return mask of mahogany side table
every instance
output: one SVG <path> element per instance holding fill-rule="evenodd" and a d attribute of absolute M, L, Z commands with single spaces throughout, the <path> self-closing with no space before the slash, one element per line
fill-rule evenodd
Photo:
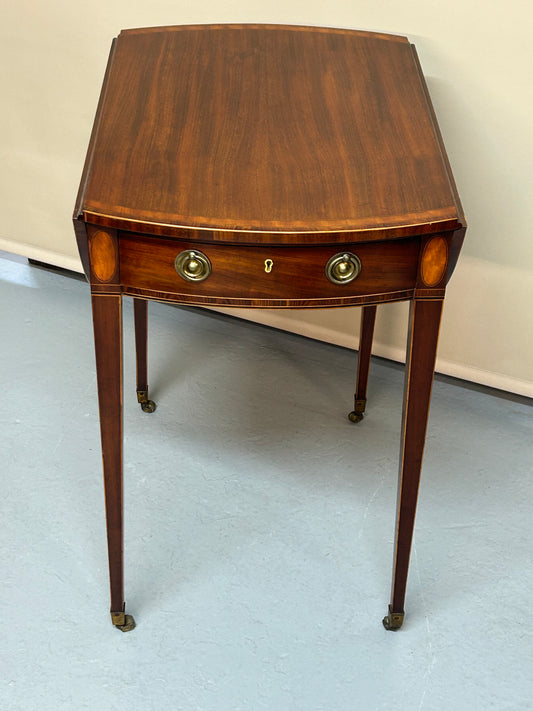
<path fill-rule="evenodd" d="M 146 366 L 147 299 L 185 304 L 271 308 L 305 308 L 363 306 L 353 422 L 363 419 L 376 306 L 384 302 L 410 300 L 410 309 L 392 594 L 384 626 L 391 631 L 402 626 L 407 575 L 441 314 L 446 286 L 457 260 L 467 226 L 415 50 L 406 37 L 350 30 L 268 25 L 204 25 L 124 30 L 113 42 L 73 218 L 80 253 L 91 288 L 105 488 L 112 622 L 123 632 L 133 628 L 134 618 L 125 612 L 123 586 L 122 445 L 123 441 L 121 295 L 134 297 L 138 400 L 146 413 L 156 409 L 148 394 Z"/>

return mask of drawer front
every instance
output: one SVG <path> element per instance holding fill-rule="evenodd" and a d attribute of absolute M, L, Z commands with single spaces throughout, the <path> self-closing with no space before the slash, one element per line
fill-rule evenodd
<path fill-rule="evenodd" d="M 409 298 L 415 286 L 419 249 L 418 238 L 337 246 L 275 247 L 218 244 L 169 240 L 128 233 L 119 233 L 120 279 L 125 293 L 188 303 L 247 306 L 303 307 L 345 305 L 352 303 Z M 175 264 L 177 256 L 187 250 L 203 253 L 208 260 L 211 270 L 209 276 L 201 281 L 189 281 L 178 274 Z M 347 283 L 332 283 L 326 274 L 326 265 L 333 256 L 352 252 L 358 258 L 360 265 L 359 276 Z"/>

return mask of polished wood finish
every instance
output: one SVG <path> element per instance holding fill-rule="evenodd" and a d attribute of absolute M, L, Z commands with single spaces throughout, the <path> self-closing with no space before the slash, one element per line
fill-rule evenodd
<path fill-rule="evenodd" d="M 344 245 L 342 251 L 352 251 L 360 258 L 362 265 L 361 273 L 354 281 L 346 285 L 333 284 L 326 278 L 325 267 L 328 260 L 339 251 L 337 247 L 265 247 L 178 241 L 121 233 L 120 246 L 120 278 L 125 291 L 157 298 L 156 292 L 171 294 L 182 303 L 200 303 L 224 306 L 319 307 L 357 304 L 375 294 L 376 301 L 404 299 L 414 294 L 417 278 L 419 243 L 418 239 L 373 243 L 359 243 Z M 174 264 L 176 257 L 181 251 L 197 248 L 208 257 L 212 265 L 212 275 L 203 282 L 187 282 L 177 274 Z M 265 272 L 265 262 L 268 258 L 273 261 L 271 273 Z"/>
<path fill-rule="evenodd" d="M 108 282 L 113 278 L 118 264 L 117 257 L 117 244 L 109 232 L 102 230 L 92 230 L 91 238 L 89 244 L 89 248 L 91 259 L 91 266 L 93 275 L 98 281 L 103 283 Z"/>
<path fill-rule="evenodd" d="M 377 309 L 375 305 L 362 307 L 361 314 L 360 336 L 357 365 L 356 388 L 354 399 L 354 413 L 361 414 L 366 410 L 367 389 L 372 347 L 374 329 Z"/>
<path fill-rule="evenodd" d="M 435 287 L 444 277 L 446 270 L 448 255 L 448 246 L 446 240 L 441 236 L 435 236 L 428 241 L 424 248 L 421 259 L 420 267 L 421 277 L 426 287 Z"/>
<path fill-rule="evenodd" d="M 123 584 L 123 516 L 122 512 L 123 500 L 122 466 L 123 448 L 122 384 L 121 296 L 112 296 L 93 294 L 92 301 L 98 390 L 106 508 L 108 550 L 111 594 L 111 611 L 122 611 L 124 603 Z"/>
<path fill-rule="evenodd" d="M 270 308 L 363 306 L 354 423 L 363 417 L 377 304 L 401 300 L 411 301 L 392 598 L 386 625 L 391 630 L 402 623 L 410 551 L 441 312 L 446 285 L 455 267 L 467 226 L 415 49 L 406 38 L 376 33 L 320 28 L 252 25 L 215 25 L 127 30 L 113 43 L 75 208 L 74 221 L 81 258 L 91 284 L 103 453 L 113 622 L 122 629 L 131 629 L 124 615 L 122 541 L 122 295 L 134 296 L 138 391 L 143 392 L 143 411 L 152 412 L 155 406 L 147 398 L 147 299 L 186 304 Z M 188 281 L 176 272 L 175 259 L 184 250 L 201 251 L 213 269 L 205 281 Z M 355 280 L 339 285 L 327 279 L 325 265 L 332 256 L 349 252 L 360 259 L 361 271 Z"/>
<path fill-rule="evenodd" d="M 443 167 L 443 154 L 412 47 L 406 38 L 357 32 L 296 27 L 219 25 L 124 32 L 117 39 L 97 121 L 97 140 L 93 143 L 85 189 L 78 211 L 89 223 L 104 217 L 108 226 L 145 232 L 143 225 L 164 225 L 168 235 L 181 226 L 218 230 L 295 233 L 348 231 L 358 234 L 377 229 L 395 238 L 414 226 L 444 231 L 461 228 L 460 204 Z"/>
<path fill-rule="evenodd" d="M 400 458 L 394 567 L 390 609 L 394 613 L 403 613 L 410 552 L 412 539 L 430 401 L 443 300 L 412 300 L 410 307 L 405 386 L 402 420 L 402 440 Z"/>
<path fill-rule="evenodd" d="M 88 229 L 91 264 L 90 275 L 100 422 L 106 507 L 107 533 L 112 613 L 121 613 L 124 607 L 123 580 L 123 412 L 122 394 L 123 390 L 122 359 L 122 299 L 117 282 L 118 276 L 118 252 L 117 237 L 114 231 L 105 232 L 89 225 Z"/>
<path fill-rule="evenodd" d="M 146 300 L 135 298 L 133 299 L 134 310 L 135 342 L 136 354 L 136 388 L 138 392 L 148 392 L 147 365 L 147 318 L 148 304 Z"/>

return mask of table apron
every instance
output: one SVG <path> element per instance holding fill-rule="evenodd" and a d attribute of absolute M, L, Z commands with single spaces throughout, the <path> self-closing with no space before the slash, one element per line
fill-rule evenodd
<path fill-rule="evenodd" d="M 120 284 L 124 294 L 157 300 L 204 305 L 268 308 L 318 308 L 367 304 L 412 299 L 415 293 L 420 245 L 420 238 L 386 241 L 378 243 L 357 243 L 337 246 L 299 247 L 219 245 L 188 241 L 168 240 L 128 233 L 119 233 Z M 185 250 L 200 252 L 208 258 L 212 273 L 203 281 L 189 282 L 177 273 L 175 266 L 176 257 Z M 335 254 L 354 253 L 360 259 L 361 269 L 359 276 L 347 284 L 334 284 L 326 276 L 326 264 Z"/>

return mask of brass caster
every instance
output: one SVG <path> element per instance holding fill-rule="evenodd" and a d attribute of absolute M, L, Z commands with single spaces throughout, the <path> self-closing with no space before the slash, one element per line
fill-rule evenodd
<path fill-rule="evenodd" d="M 118 629 L 123 632 L 127 632 L 133 630 L 136 625 L 135 621 L 132 615 L 123 613 L 125 612 L 113 613 L 112 611 L 111 616 L 113 625 Z"/>
<path fill-rule="evenodd" d="M 354 410 L 349 413 L 348 417 L 351 422 L 356 423 L 360 422 L 363 419 L 366 406 L 366 399 L 355 399 L 354 404 Z"/>
<path fill-rule="evenodd" d="M 404 618 L 404 613 L 396 613 L 391 610 L 391 606 L 389 604 L 389 614 L 383 618 L 383 625 L 387 631 L 395 631 L 399 630 L 402 626 Z"/>
<path fill-rule="evenodd" d="M 148 413 L 152 413 L 156 410 L 156 405 L 154 401 L 148 399 L 148 390 L 137 390 L 137 399 L 140 405 L 143 412 Z"/>

